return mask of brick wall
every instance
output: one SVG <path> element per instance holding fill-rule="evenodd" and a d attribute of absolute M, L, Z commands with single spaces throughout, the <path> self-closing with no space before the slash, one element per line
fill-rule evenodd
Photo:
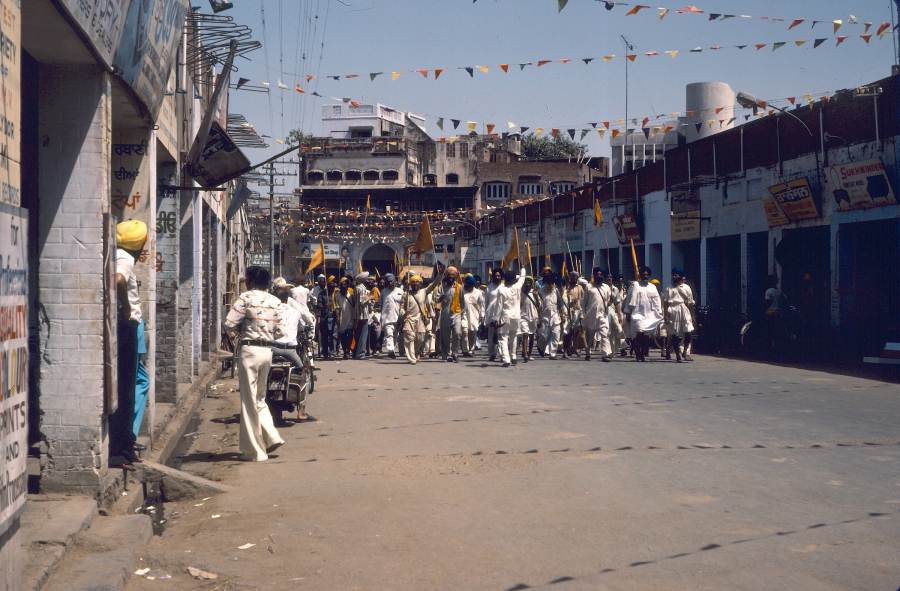
<path fill-rule="evenodd" d="M 111 126 L 111 90 L 108 75 L 96 68 L 77 66 L 42 66 L 39 127 L 40 197 L 38 290 L 48 321 L 42 340 L 39 383 L 40 392 L 42 449 L 41 490 L 95 493 L 106 468 L 103 347 L 103 213 L 109 205 Z"/>

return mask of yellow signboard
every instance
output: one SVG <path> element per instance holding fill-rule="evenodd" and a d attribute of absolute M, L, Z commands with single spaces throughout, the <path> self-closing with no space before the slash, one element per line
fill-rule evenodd
<path fill-rule="evenodd" d="M 671 240 L 674 241 L 700 239 L 700 209 L 674 214 L 671 220 Z"/>
<path fill-rule="evenodd" d="M 787 224 L 790 222 L 789 221 L 782 211 L 777 201 L 774 198 L 762 200 L 768 224 L 771 227 Z"/>
<path fill-rule="evenodd" d="M 789 221 L 793 222 L 802 220 L 819 218 L 819 214 L 815 204 L 810 186 L 806 177 L 769 187 L 769 190 Z"/>

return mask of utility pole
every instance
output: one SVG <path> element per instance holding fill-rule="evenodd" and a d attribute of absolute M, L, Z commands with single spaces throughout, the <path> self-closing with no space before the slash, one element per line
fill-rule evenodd
<path fill-rule="evenodd" d="M 275 226 L 274 222 L 275 200 L 275 186 L 284 186 L 284 181 L 277 183 L 275 177 L 286 177 L 297 176 L 299 173 L 289 172 L 277 172 L 274 164 L 293 165 L 297 165 L 301 162 L 297 160 L 283 160 L 270 162 L 262 171 L 263 175 L 267 175 L 269 179 L 268 185 L 269 189 L 269 256 L 270 260 L 269 267 L 271 277 L 275 278 Z M 283 243 L 279 237 L 280 248 L 279 249 L 279 257 L 283 256 Z M 279 273 L 282 271 L 280 261 L 279 262 Z"/>

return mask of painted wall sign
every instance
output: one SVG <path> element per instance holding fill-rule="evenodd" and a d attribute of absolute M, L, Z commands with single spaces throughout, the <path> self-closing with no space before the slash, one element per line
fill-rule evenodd
<path fill-rule="evenodd" d="M 17 206 L 21 205 L 20 176 L 20 161 L 21 78 L 20 49 L 21 32 L 20 28 L 21 18 L 20 2 L 16 0 L 0 0 L 0 9 L 4 18 L 0 18 L 0 37 L 3 49 L 0 53 L 0 115 L 0 203 L 6 203 Z"/>
<path fill-rule="evenodd" d="M 250 258 L 250 266 L 254 266 L 269 267 L 271 258 L 271 253 L 267 252 L 249 252 Z"/>
<path fill-rule="evenodd" d="M 319 247 L 321 243 L 301 243 L 299 245 L 300 259 L 310 259 Z M 333 260 L 341 258 L 340 250 L 342 245 L 338 244 L 325 243 L 325 258 Z"/>
<path fill-rule="evenodd" d="M 82 30 L 97 53 L 108 67 L 112 66 L 121 40 L 128 11 L 132 1 L 128 0 L 60 0 L 62 4 Z M 134 4 L 146 4 L 146 1 L 139 1 Z"/>
<path fill-rule="evenodd" d="M 26 458 L 28 453 L 28 316 L 27 211 L 7 204 L 0 204 L 0 259 L 2 263 L 0 270 L 0 418 L 0 503 L 0 534 L 4 533 L 25 508 L 27 484 Z"/>
<path fill-rule="evenodd" d="M 613 225 L 617 235 L 618 240 L 620 244 L 629 244 L 632 239 L 636 242 L 641 242 L 641 235 L 636 218 L 632 213 L 613 217 Z"/>
<path fill-rule="evenodd" d="M 700 219 L 701 211 L 698 209 L 679 213 L 673 214 L 671 221 L 671 240 L 675 241 L 699 239 L 701 234 Z"/>
<path fill-rule="evenodd" d="M 763 199 L 762 202 L 765 212 L 769 228 L 790 223 L 788 219 L 784 214 L 775 198 L 771 198 L 769 199 Z"/>
<path fill-rule="evenodd" d="M 769 192 L 778 203 L 788 220 L 792 222 L 808 219 L 818 218 L 819 214 L 812 196 L 811 188 L 806 177 L 805 177 L 777 185 L 768 188 Z"/>
<path fill-rule="evenodd" d="M 845 211 L 857 209 L 863 209 L 888 205 L 897 205 L 897 200 L 885 171 L 885 167 L 881 158 L 874 158 L 861 161 L 827 167 L 825 171 L 830 193 L 835 202 L 836 211 Z"/>

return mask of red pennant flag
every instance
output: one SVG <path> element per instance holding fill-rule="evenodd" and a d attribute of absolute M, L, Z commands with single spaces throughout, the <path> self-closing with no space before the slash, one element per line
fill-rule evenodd
<path fill-rule="evenodd" d="M 718 114 L 723 110 L 724 110 L 724 107 L 720 107 L 715 109 L 715 113 Z"/>
<path fill-rule="evenodd" d="M 795 97 L 787 97 L 787 99 L 793 106 L 795 103 Z"/>
<path fill-rule="evenodd" d="M 428 74 L 428 70 L 414 70 L 419 73 L 421 73 L 427 80 Z"/>
<path fill-rule="evenodd" d="M 551 62 L 553 60 L 539 60 L 537 63 L 537 67 L 539 67 L 546 64 Z"/>
<path fill-rule="evenodd" d="M 756 49 L 759 50 L 767 45 L 766 43 L 761 43 L 763 44 L 755 44 Z"/>
<path fill-rule="evenodd" d="M 658 52 L 654 51 L 649 52 L 645 53 L 646 56 L 654 56 L 658 55 Z"/>
<path fill-rule="evenodd" d="M 308 82 L 312 79 L 316 78 L 316 77 L 311 75 L 307 75 L 305 76 L 306 82 Z"/>
<path fill-rule="evenodd" d="M 789 30 L 800 24 L 806 20 L 802 18 L 797 18 L 799 19 L 794 19 L 788 28 L 788 30 Z"/>
<path fill-rule="evenodd" d="M 710 47 L 711 50 L 718 50 L 724 48 L 721 46 L 713 46 L 715 47 Z"/>
<path fill-rule="evenodd" d="M 439 76 L 442 72 L 448 70 L 444 68 L 440 68 L 442 69 L 436 69 L 434 70 L 435 74 L 435 79 L 438 79 Z"/>
<path fill-rule="evenodd" d="M 694 6 L 686 6 L 682 7 L 688 12 L 699 13 L 704 13 L 696 7 Z"/>
<path fill-rule="evenodd" d="M 501 68 L 505 73 L 508 73 L 508 64 L 498 64 L 497 67 Z"/>
<path fill-rule="evenodd" d="M 346 75 L 345 78 L 354 78 L 359 77 L 359 75 Z"/>
<path fill-rule="evenodd" d="M 891 24 L 887 22 L 883 22 L 879 27 L 876 32 L 876 36 L 880 36 L 882 32 L 886 30 L 890 25 Z"/>
<path fill-rule="evenodd" d="M 836 46 L 839 46 L 844 40 L 848 38 L 848 36 L 839 36 L 835 38 L 837 41 Z"/>
<path fill-rule="evenodd" d="M 625 57 L 631 61 L 634 62 L 636 57 L 638 57 L 635 55 L 626 55 Z"/>
<path fill-rule="evenodd" d="M 869 42 L 872 36 L 872 34 L 865 34 L 859 36 L 864 39 L 867 44 L 869 44 Z"/>
<path fill-rule="evenodd" d="M 360 102 L 354 101 L 350 101 L 350 103 L 352 107 L 357 108 L 360 106 Z"/>
<path fill-rule="evenodd" d="M 601 122 L 605 127 L 608 131 L 610 127 L 610 122 L 608 121 L 603 121 L 605 122 Z"/>
<path fill-rule="evenodd" d="M 495 126 L 495 124 L 486 124 L 486 127 L 488 134 L 491 134 Z"/>
<path fill-rule="evenodd" d="M 551 133 L 553 138 L 555 139 L 557 136 L 560 130 L 560 128 L 551 128 Z"/>
<path fill-rule="evenodd" d="M 647 124 L 649 120 L 649 117 L 644 117 L 642 123 L 642 127 L 645 127 Z"/>
<path fill-rule="evenodd" d="M 297 92 L 306 94 L 306 91 L 302 90 L 300 84 L 299 80 L 296 84 L 295 89 Z"/>
<path fill-rule="evenodd" d="M 637 5 L 625 14 L 628 15 L 633 15 L 638 13 L 641 9 L 645 8 L 649 8 L 649 6 L 639 5 Z"/>

